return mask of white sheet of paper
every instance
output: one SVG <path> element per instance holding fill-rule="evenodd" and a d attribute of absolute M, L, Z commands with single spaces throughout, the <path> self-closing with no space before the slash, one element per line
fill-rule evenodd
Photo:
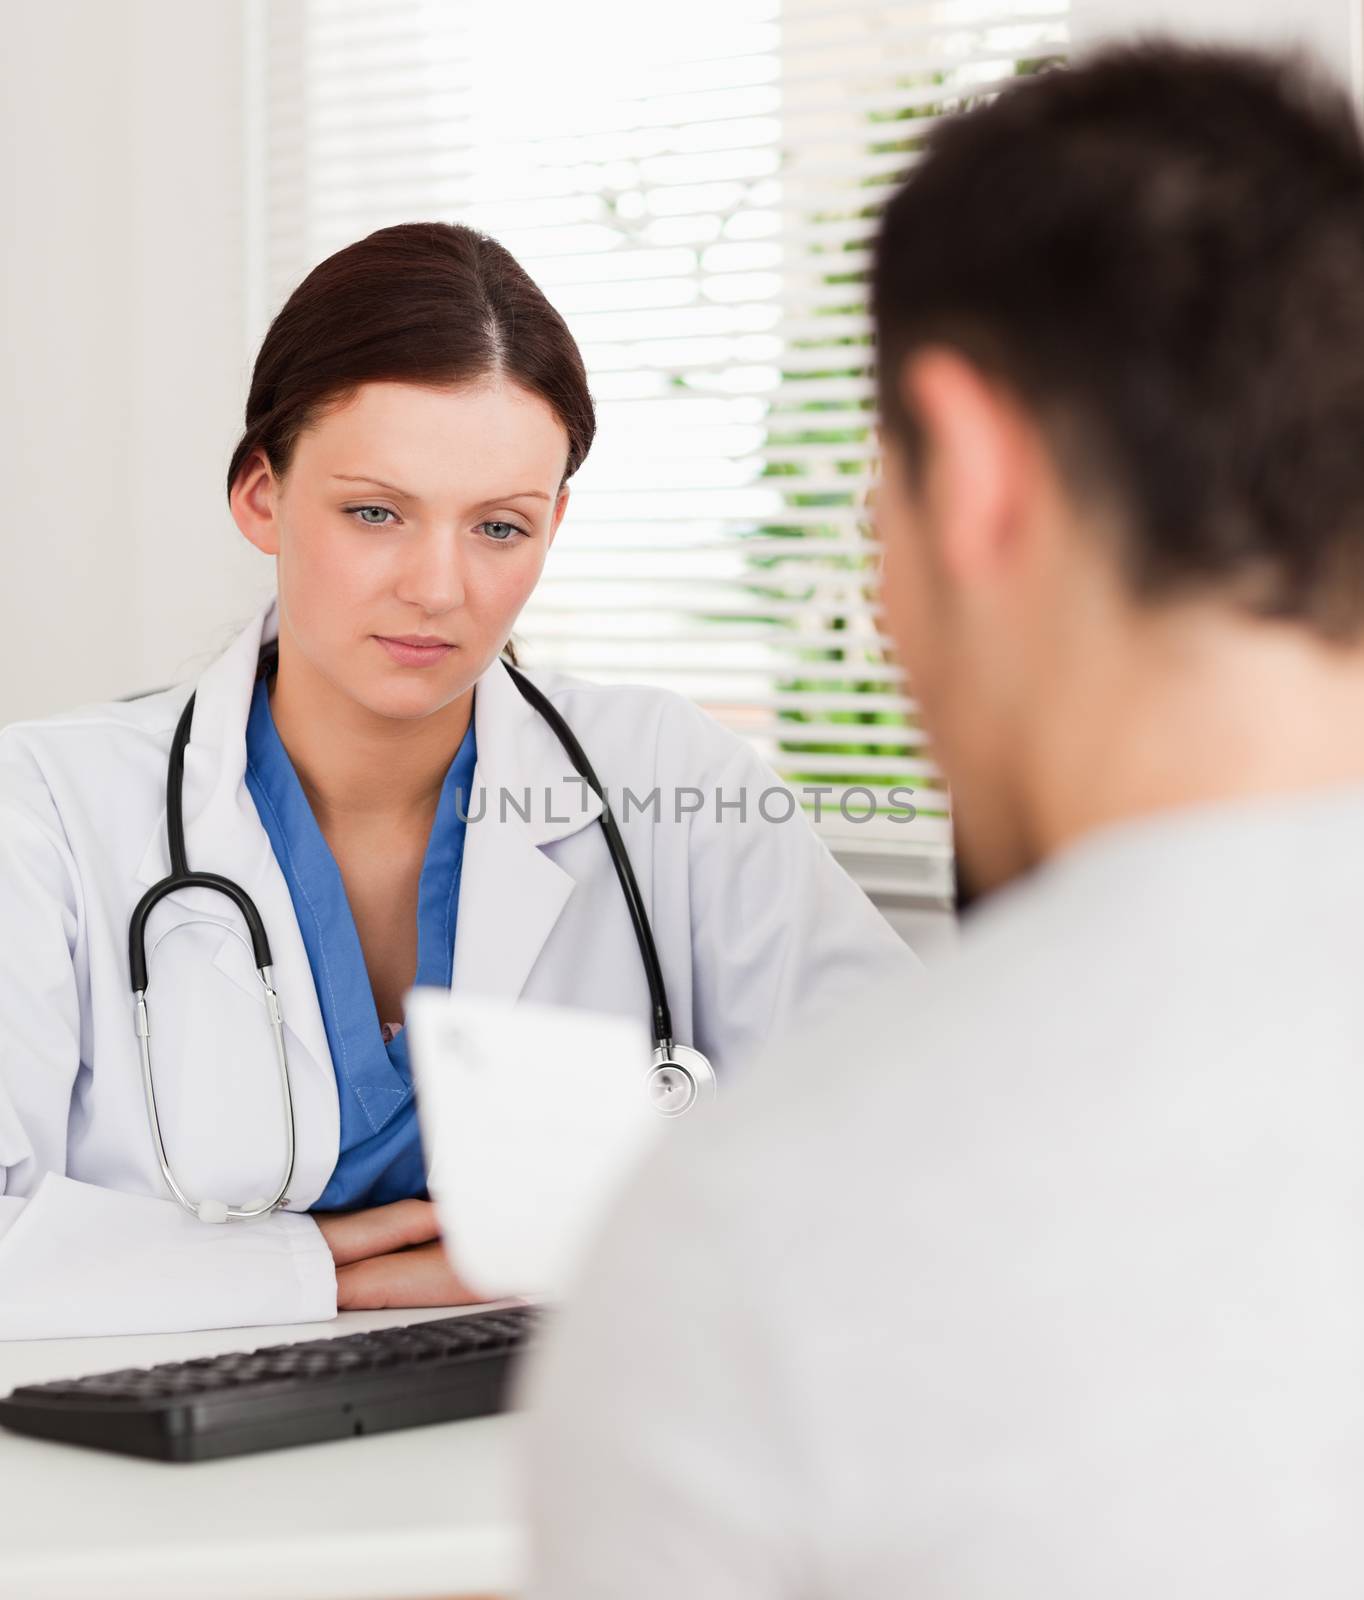
<path fill-rule="evenodd" d="M 460 995 L 446 989 L 419 987 L 407 992 L 405 1016 L 430 1188 L 453 1265 L 466 1282 L 488 1298 L 559 1299 L 576 1270 L 581 1253 L 622 1181 L 668 1124 L 651 1109 L 645 1088 L 653 1044 L 642 1022 L 567 1008 Z"/>

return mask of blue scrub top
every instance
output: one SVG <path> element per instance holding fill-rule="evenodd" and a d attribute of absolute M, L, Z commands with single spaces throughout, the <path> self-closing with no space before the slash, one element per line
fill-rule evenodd
<path fill-rule="evenodd" d="M 273 722 L 265 676 L 256 683 L 246 731 L 246 782 L 287 883 L 309 959 L 337 1079 L 340 1114 L 340 1149 L 337 1165 L 313 1210 L 353 1210 L 426 1194 L 426 1168 L 419 1137 L 405 1026 L 385 1044 L 357 931 L 340 872 Z M 476 750 L 473 718 L 445 776 L 419 880 L 417 984 L 448 987 L 451 981 L 463 850 Z"/>

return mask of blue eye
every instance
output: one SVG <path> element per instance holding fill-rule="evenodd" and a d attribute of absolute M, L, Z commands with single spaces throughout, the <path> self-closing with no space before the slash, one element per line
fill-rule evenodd
<path fill-rule="evenodd" d="M 494 542 L 504 543 L 510 542 L 514 535 L 526 536 L 525 531 L 518 526 L 509 522 L 492 520 L 484 522 L 481 526 L 485 529 L 504 529 L 504 533 L 498 534 L 489 533 L 488 537 Z"/>
<path fill-rule="evenodd" d="M 389 508 L 373 505 L 348 508 L 347 514 L 358 519 L 363 526 L 378 528 L 389 526 L 388 523 L 368 520 L 362 514 L 371 511 L 379 512 L 388 516 L 394 515 Z"/>

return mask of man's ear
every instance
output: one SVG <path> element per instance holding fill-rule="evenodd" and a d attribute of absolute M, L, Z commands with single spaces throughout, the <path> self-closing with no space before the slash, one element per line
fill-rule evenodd
<path fill-rule="evenodd" d="M 965 583 L 986 579 L 1012 557 L 1033 467 L 1032 430 L 1013 396 L 953 349 L 930 346 L 907 357 L 900 373 L 901 402 L 917 421 L 923 437 L 923 494 L 931 506 L 930 524 L 939 564 L 946 573 Z"/>
<path fill-rule="evenodd" d="M 278 557 L 280 550 L 279 525 L 277 506 L 279 485 L 262 451 L 256 450 L 248 456 L 233 486 L 229 501 L 231 512 L 243 536 L 262 553 Z"/>

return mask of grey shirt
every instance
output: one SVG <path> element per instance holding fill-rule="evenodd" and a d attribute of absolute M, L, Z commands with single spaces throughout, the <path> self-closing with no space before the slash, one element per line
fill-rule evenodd
<path fill-rule="evenodd" d="M 768 1054 L 706 1121 L 686 1118 L 632 1182 L 524 1383 L 535 1600 L 726 1600 L 829 1596 L 1121 1600 L 1360 1596 L 1364 1577 L 1364 786 L 1164 812 L 1096 830 L 979 908 L 953 961 Z"/>

